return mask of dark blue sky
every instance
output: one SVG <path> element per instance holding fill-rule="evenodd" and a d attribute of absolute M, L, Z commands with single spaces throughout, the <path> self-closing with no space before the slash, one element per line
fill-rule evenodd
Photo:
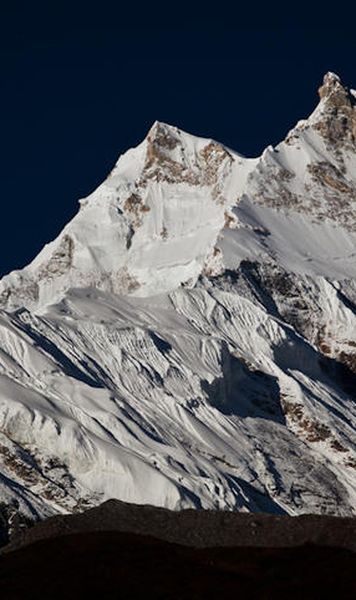
<path fill-rule="evenodd" d="M 144 11 L 138 3 L 124 12 L 120 2 L 108 4 L 97 2 L 94 10 L 73 1 L 72 6 L 63 4 L 47 6 L 11 4 L 2 14 L 1 49 L 1 194 L 0 275 L 23 266 L 32 259 L 44 244 L 55 237 L 63 226 L 77 211 L 77 200 L 92 191 L 105 177 L 122 151 L 142 141 L 154 119 L 165 121 L 195 134 L 214 138 L 246 155 L 258 155 L 266 145 L 280 141 L 297 120 L 308 115 L 317 103 L 317 88 L 326 70 L 336 71 L 346 83 L 356 87 L 356 46 L 352 15 L 338 24 L 332 14 L 328 24 L 321 23 L 318 15 L 306 17 L 303 11 L 287 18 L 276 10 L 274 14 L 257 12 L 258 6 L 235 14 L 216 3 L 214 12 L 191 10 L 184 14 L 172 12 L 172 4 L 155 11 L 150 3 Z"/>

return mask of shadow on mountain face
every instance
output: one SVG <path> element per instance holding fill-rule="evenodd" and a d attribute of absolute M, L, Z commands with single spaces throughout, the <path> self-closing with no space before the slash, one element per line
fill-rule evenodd
<path fill-rule="evenodd" d="M 274 359 L 278 366 L 287 372 L 295 370 L 301 372 L 314 381 L 319 381 L 331 388 L 336 386 L 356 401 L 356 374 L 348 365 L 335 358 L 329 357 L 323 354 L 312 346 L 305 340 L 290 329 L 286 330 L 287 336 L 284 342 L 274 347 Z"/>
<path fill-rule="evenodd" d="M 153 330 L 149 330 L 149 335 L 159 352 L 163 354 L 165 354 L 169 353 L 172 349 L 172 345 L 168 342 L 155 333 Z"/>
<path fill-rule="evenodd" d="M 202 387 L 208 397 L 210 404 L 226 415 L 236 415 L 242 417 L 262 418 L 285 424 L 285 420 L 280 399 L 280 390 L 277 378 L 261 371 L 250 367 L 242 360 L 229 353 L 227 349 L 223 347 L 222 356 L 222 376 L 216 379 L 211 383 L 203 380 Z"/>
<path fill-rule="evenodd" d="M 239 490 L 246 498 L 250 498 L 248 509 L 253 514 L 287 515 L 287 513 L 267 492 L 263 493 L 259 491 L 248 482 L 239 477 L 230 475 L 229 480 L 233 488 L 235 484 Z"/>
<path fill-rule="evenodd" d="M 109 600 L 141 598 L 193 600 L 198 599 L 234 598 L 239 597 L 265 599 L 291 599 L 316 600 L 324 597 L 350 599 L 356 596 L 356 584 L 354 575 L 356 564 L 356 555 L 349 550 L 308 545 L 291 548 L 260 548 L 242 547 L 196 549 L 169 543 L 146 536 L 109 531 L 103 532 L 74 534 L 41 541 L 2 556 L 0 567 L 1 595 L 2 600 L 35 600 L 47 598 L 53 600 L 86 599 L 93 596 Z"/>
<path fill-rule="evenodd" d="M 356 401 L 356 374 L 347 364 L 335 359 L 319 354 L 319 362 L 322 372 L 325 373 L 328 378 L 333 378 L 341 389 Z M 356 354 L 352 357 L 356 364 Z M 343 357 L 341 354 L 341 360 Z"/>
<path fill-rule="evenodd" d="M 51 357 L 60 367 L 65 375 L 72 377 L 86 384 L 91 387 L 98 388 L 104 387 L 102 383 L 97 381 L 97 376 L 83 359 L 80 364 L 84 368 L 81 369 L 53 342 L 49 338 L 45 337 L 44 333 L 40 334 L 34 330 L 31 326 L 20 321 L 18 321 L 17 326 L 27 335 L 31 338 L 35 345 Z"/>
<path fill-rule="evenodd" d="M 298 315 L 304 312 L 300 310 L 301 297 L 299 288 L 295 286 L 293 274 L 283 271 L 273 273 L 268 264 L 261 263 L 244 260 L 236 271 L 226 270 L 223 275 L 214 278 L 214 284 L 220 289 L 227 290 L 248 298 L 264 307 L 271 316 L 277 318 L 280 324 L 285 324 L 286 342 L 274 349 L 275 357 L 278 366 L 287 371 L 295 369 L 301 371 L 311 378 L 321 381 L 333 387 L 336 383 L 339 388 L 356 400 L 356 352 L 351 344 L 349 353 L 341 352 L 337 358 L 331 358 L 319 350 L 315 349 L 305 337 L 304 327 L 307 320 L 298 321 Z M 290 302 L 288 312 L 281 314 L 273 295 L 276 291 Z M 341 291 L 337 289 L 337 295 L 341 303 L 356 315 L 356 304 Z M 312 311 L 312 303 L 308 308 Z"/>

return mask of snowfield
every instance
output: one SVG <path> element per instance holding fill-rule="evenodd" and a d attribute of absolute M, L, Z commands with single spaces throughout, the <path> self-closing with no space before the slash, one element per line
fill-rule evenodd
<path fill-rule="evenodd" d="M 109 177 L 81 205 L 77 216 L 24 270 L 11 272 L 0 281 L 0 513 L 10 529 L 13 519 L 38 519 L 55 513 L 80 511 L 110 498 L 177 509 L 188 507 L 291 514 L 314 513 L 354 516 L 356 508 L 356 113 L 354 92 L 345 89 L 336 74 L 328 73 L 320 90 L 320 103 L 310 118 L 300 122 L 276 148 L 268 147 L 259 159 L 247 159 L 212 140 L 195 137 L 157 121 L 141 144 L 120 157 Z"/>

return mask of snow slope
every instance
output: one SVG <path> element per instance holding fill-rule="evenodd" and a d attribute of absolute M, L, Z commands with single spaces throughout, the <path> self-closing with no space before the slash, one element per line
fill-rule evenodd
<path fill-rule="evenodd" d="M 65 291 L 74 286 L 93 286 L 116 293 L 143 296 L 175 290 L 182 283 L 192 287 L 204 268 L 212 272 L 219 270 L 219 259 L 213 254 L 216 240 L 226 220 L 230 218 L 230 206 L 235 203 L 240 185 L 240 171 L 245 172 L 255 163 L 233 155 L 220 144 L 186 134 L 171 126 L 155 122 L 144 142 L 121 157 L 108 178 L 95 192 L 81 202 L 81 209 L 55 241 L 47 245 L 31 264 L 21 271 L 15 271 L 3 279 L 0 285 L 0 303 L 11 309 L 22 306 L 39 307 L 59 299 Z"/>
<path fill-rule="evenodd" d="M 355 382 L 356 362 L 355 205 L 356 161 L 354 93 L 344 88 L 336 75 L 328 73 L 320 90 L 321 101 L 310 118 L 299 123 L 275 149 L 269 146 L 259 159 L 245 159 L 215 141 L 194 137 L 166 124 L 155 123 L 143 143 L 121 156 L 107 180 L 81 204 L 80 210 L 55 241 L 48 244 L 30 265 L 3 278 L 0 283 L 0 494 L 2 519 L 13 523 L 15 513 L 31 520 L 58 512 L 78 511 L 112 497 L 130 502 L 154 504 L 171 508 L 196 507 L 297 514 L 306 512 L 355 515 L 356 483 L 356 421 Z"/>

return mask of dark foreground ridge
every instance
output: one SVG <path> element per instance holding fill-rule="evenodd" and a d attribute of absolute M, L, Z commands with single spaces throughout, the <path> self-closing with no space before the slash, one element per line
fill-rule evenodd
<path fill-rule="evenodd" d="M 170 543 L 150 537 L 129 533 L 111 532 L 80 533 L 39 541 L 3 555 L 0 564 L 1 599 L 6 600 L 22 599 L 35 600 L 42 598 L 76 600 L 92 597 L 111 600 L 141 598 L 193 600 L 222 598 L 295 599 L 311 600 L 323 598 L 354 599 L 356 595 L 355 571 L 356 554 L 346 549 L 308 545 L 291 548 L 267 548 L 235 547 L 195 548 Z"/>
<path fill-rule="evenodd" d="M 125 532 L 154 537 L 167 542 L 200 548 L 234 546 L 279 547 L 292 547 L 307 544 L 344 548 L 356 552 L 356 519 L 316 515 L 305 515 L 297 517 L 250 513 L 236 513 L 228 511 L 194 510 L 173 511 L 146 505 L 127 504 L 118 500 L 110 500 L 97 507 L 81 513 L 69 515 L 59 515 L 37 523 L 30 528 L 17 531 L 2 552 L 7 552 L 43 539 L 56 538 L 61 535 L 109 531 Z"/>
<path fill-rule="evenodd" d="M 350 600 L 356 598 L 356 519 L 309 515 L 296 517 L 195 510 L 176 512 L 150 506 L 139 506 L 111 500 L 98 507 L 80 514 L 53 517 L 17 534 L 3 550 L 0 559 L 0 578 L 1 600 L 49 598 L 53 600 L 87 599 L 95 594 L 102 599 L 154 598 L 159 599 L 198 599 L 233 598 L 240 594 L 247 598 L 269 599 L 282 598 L 310 600 L 331 597 Z"/>

